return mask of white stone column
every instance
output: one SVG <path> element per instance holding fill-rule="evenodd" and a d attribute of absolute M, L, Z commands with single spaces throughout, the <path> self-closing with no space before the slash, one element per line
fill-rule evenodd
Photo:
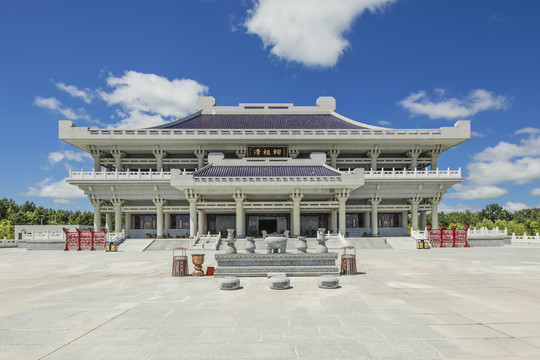
<path fill-rule="evenodd" d="M 418 207 L 422 199 L 418 197 L 414 198 L 412 198 L 408 199 L 408 201 L 411 205 L 411 229 L 414 230 L 418 230 Z"/>
<path fill-rule="evenodd" d="M 190 237 L 193 237 L 192 238 L 196 236 L 197 226 L 197 202 L 199 198 L 199 195 L 195 193 L 190 189 L 189 189 L 187 190 L 186 191 L 186 197 L 189 202 L 190 218 Z"/>
<path fill-rule="evenodd" d="M 371 232 L 372 236 L 378 236 L 378 204 L 380 203 L 381 199 L 380 197 L 375 197 L 368 200 L 371 204 L 372 209 L 371 210 Z"/>
<path fill-rule="evenodd" d="M 367 154 L 371 159 L 371 170 L 375 171 L 376 169 L 377 171 L 377 159 L 381 152 L 379 148 L 376 146 L 375 145 L 373 149 L 368 151 Z"/>
<path fill-rule="evenodd" d="M 204 211 L 199 209 L 197 210 L 198 220 L 198 231 L 199 235 L 203 235 L 204 233 Z"/>
<path fill-rule="evenodd" d="M 103 152 L 98 150 L 94 150 L 96 149 L 92 146 L 90 152 L 90 153 L 94 160 L 94 172 L 101 172 L 101 157 L 103 156 Z"/>
<path fill-rule="evenodd" d="M 437 147 L 436 148 L 429 151 L 428 153 L 431 157 L 431 170 L 436 170 L 438 167 L 438 162 L 437 164 L 438 157 L 441 152 L 441 145 L 437 145 Z"/>
<path fill-rule="evenodd" d="M 295 193 L 291 194 L 290 198 L 293 202 L 293 225 L 292 232 L 291 236 L 299 236 L 300 234 L 301 225 L 300 220 L 300 202 L 303 197 L 303 194 L 298 190 L 300 189 L 296 189 Z"/>
<path fill-rule="evenodd" d="M 427 212 L 425 211 L 420 211 L 420 224 L 421 230 L 424 230 L 427 226 Z"/>
<path fill-rule="evenodd" d="M 402 224 L 403 232 L 406 236 L 408 233 L 408 213 L 407 211 L 403 211 L 402 214 Z"/>
<path fill-rule="evenodd" d="M 233 195 L 236 205 L 236 237 L 245 237 L 245 213 L 243 204 L 245 200 L 246 196 L 238 190 Z"/>
<path fill-rule="evenodd" d="M 125 157 L 126 153 L 120 150 L 115 146 L 111 153 L 114 158 L 115 162 L 115 169 L 118 173 L 118 171 L 122 171 L 122 157 Z"/>
<path fill-rule="evenodd" d="M 330 166 L 334 168 L 338 167 L 337 166 L 337 159 L 340 153 L 340 152 L 335 145 L 334 145 L 332 149 L 328 151 L 328 155 L 330 156 Z"/>
<path fill-rule="evenodd" d="M 338 210 L 334 209 L 331 212 L 331 231 L 337 234 L 339 230 L 338 227 Z"/>
<path fill-rule="evenodd" d="M 108 231 L 108 232 L 112 232 L 112 213 L 108 212 L 104 215 L 106 216 L 106 227 Z"/>
<path fill-rule="evenodd" d="M 94 231 L 99 232 L 101 231 L 101 200 L 95 199 L 91 199 L 90 201 L 94 208 Z"/>
<path fill-rule="evenodd" d="M 366 228 L 366 232 L 369 234 L 371 230 L 370 219 L 370 214 L 369 212 L 365 212 L 364 215 L 364 227 Z"/>
<path fill-rule="evenodd" d="M 121 206 L 122 206 L 124 202 L 122 199 L 117 199 L 115 198 L 111 200 L 111 201 L 114 207 L 115 217 L 115 225 L 114 230 L 115 228 L 115 233 L 121 233 L 122 231 L 122 211 Z"/>
<path fill-rule="evenodd" d="M 153 201 L 156 207 L 156 238 L 163 238 L 163 231 L 164 225 L 163 227 L 164 215 L 163 208 L 166 203 L 166 200 L 158 197 L 157 197 L 153 199 Z"/>
<path fill-rule="evenodd" d="M 350 193 L 349 189 L 342 189 L 340 192 L 336 193 L 336 197 L 339 203 L 339 232 L 343 235 L 347 234 L 346 233 L 346 202 L 348 198 Z"/>
<path fill-rule="evenodd" d="M 171 214 L 168 212 L 164 212 L 164 237 L 168 237 L 171 226 Z"/>
<path fill-rule="evenodd" d="M 131 218 L 132 214 L 128 212 L 125 212 L 125 235 L 127 239 L 130 235 L 130 230 L 132 225 Z"/>
<path fill-rule="evenodd" d="M 155 146 L 157 147 L 153 150 L 153 155 L 155 156 L 157 165 L 156 166 L 157 171 L 162 171 L 164 170 L 163 163 L 163 158 L 167 156 L 167 153 L 164 151 L 159 149 L 159 146 Z"/>
<path fill-rule="evenodd" d="M 407 152 L 407 156 L 411 158 L 411 165 L 410 167 L 413 171 L 417 169 L 417 162 L 418 158 L 421 153 L 421 151 L 418 145 L 415 145 L 417 146 L 413 149 Z"/>
<path fill-rule="evenodd" d="M 201 169 L 204 165 L 204 156 L 206 155 L 206 151 L 202 149 L 202 148 L 200 145 L 198 149 L 194 151 L 194 153 L 198 160 L 198 169 Z"/>
<path fill-rule="evenodd" d="M 438 206 L 440 202 L 440 198 L 433 198 L 431 199 L 432 209 L 432 225 L 431 225 L 433 229 L 438 229 Z"/>

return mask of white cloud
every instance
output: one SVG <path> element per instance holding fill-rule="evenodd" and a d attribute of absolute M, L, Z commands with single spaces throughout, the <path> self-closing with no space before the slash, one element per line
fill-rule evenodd
<path fill-rule="evenodd" d="M 475 131 L 471 131 L 471 135 L 474 137 L 477 137 L 482 138 L 486 136 L 486 135 Z"/>
<path fill-rule="evenodd" d="M 143 128 L 158 125 L 170 119 L 178 119 L 195 111 L 196 101 L 198 97 L 208 92 L 208 87 L 202 85 L 191 79 L 175 79 L 171 80 L 154 74 L 149 74 L 132 71 L 126 71 L 122 77 L 116 77 L 111 74 L 107 79 L 107 84 L 112 88 L 112 92 L 98 91 L 100 97 L 111 106 L 118 105 L 122 108 L 119 112 L 123 118 L 115 127 L 128 128 Z"/>
<path fill-rule="evenodd" d="M 467 210 L 474 212 L 479 210 L 480 209 L 473 208 L 467 205 L 461 203 L 457 204 L 459 205 L 449 206 L 443 203 L 441 203 L 438 208 L 439 213 L 440 212 L 448 213 L 455 212 L 464 212 Z"/>
<path fill-rule="evenodd" d="M 509 160 L 516 157 L 535 156 L 540 156 L 540 136 L 535 136 L 534 134 L 526 139 L 522 139 L 519 144 L 515 144 L 502 141 L 498 143 L 495 147 L 489 147 L 474 155 L 473 158 L 478 161 L 494 161 Z"/>
<path fill-rule="evenodd" d="M 373 12 L 383 9 L 396 0 L 341 0 L 337 3 L 326 0 L 259 0 L 253 9 L 249 10 L 245 25 L 248 33 L 259 35 L 265 47 L 269 47 L 272 54 L 284 60 L 297 62 L 309 67 L 333 67 L 350 43 L 344 36 L 350 29 L 354 20 L 367 10 Z"/>
<path fill-rule="evenodd" d="M 383 120 L 379 120 L 378 123 L 379 125 L 384 126 L 390 126 L 391 124 L 391 122 Z"/>
<path fill-rule="evenodd" d="M 89 89 L 83 90 L 80 89 L 73 85 L 67 85 L 63 83 L 59 82 L 57 83 L 53 81 L 57 88 L 70 94 L 71 96 L 80 98 L 87 103 L 91 103 L 93 96 L 90 90 Z"/>
<path fill-rule="evenodd" d="M 53 152 L 49 153 L 48 157 L 49 165 L 53 166 L 60 162 L 64 160 L 71 161 L 81 162 L 93 159 L 88 153 L 84 152 L 77 152 L 70 150 L 66 151 L 61 151 Z"/>
<path fill-rule="evenodd" d="M 536 196 L 540 196 L 540 188 L 535 188 L 530 191 L 530 195 Z"/>
<path fill-rule="evenodd" d="M 474 115 L 481 111 L 505 109 L 509 106 L 509 100 L 504 96 L 500 95 L 496 95 L 492 92 L 482 89 L 471 90 L 469 95 L 463 99 L 453 98 L 442 98 L 445 92 L 436 91 L 440 96 L 439 101 L 432 101 L 427 95 L 425 91 L 421 91 L 411 94 L 407 97 L 399 102 L 401 106 L 410 111 L 411 115 L 425 115 L 432 119 L 444 118 L 449 119 L 466 118 Z"/>
<path fill-rule="evenodd" d="M 452 188 L 455 192 L 450 193 L 446 196 L 449 198 L 455 198 L 465 200 L 483 199 L 494 198 L 499 197 L 508 193 L 508 190 L 492 185 L 485 185 L 471 184 L 467 185 L 459 184 L 455 184 Z"/>
<path fill-rule="evenodd" d="M 71 201 L 66 199 L 54 199 L 54 203 L 57 204 L 71 204 Z"/>
<path fill-rule="evenodd" d="M 506 182 L 512 182 L 518 184 L 524 184 L 533 180 L 540 178 L 540 158 L 525 157 L 512 161 L 497 161 L 470 163 L 466 166 L 469 171 L 469 175 L 468 179 L 472 182 L 480 184 L 498 184 Z"/>
<path fill-rule="evenodd" d="M 531 127 L 528 127 L 520 129 L 515 132 L 516 135 L 523 134 L 540 134 L 540 129 Z"/>
<path fill-rule="evenodd" d="M 29 187 L 27 192 L 22 195 L 26 196 L 49 197 L 60 199 L 83 198 L 85 197 L 84 192 L 75 186 L 71 185 L 66 182 L 67 178 L 56 182 L 51 182 L 53 178 L 47 178 L 37 184 L 37 187 Z"/>
<path fill-rule="evenodd" d="M 510 212 L 514 212 L 529 208 L 531 207 L 521 202 L 517 201 L 515 202 L 509 201 L 502 207 Z"/>
<path fill-rule="evenodd" d="M 61 114 L 68 120 L 75 120 L 80 117 L 71 109 L 62 107 L 62 104 L 57 99 L 53 98 L 45 98 L 38 96 L 34 99 L 33 105 L 51 110 L 52 110 Z"/>

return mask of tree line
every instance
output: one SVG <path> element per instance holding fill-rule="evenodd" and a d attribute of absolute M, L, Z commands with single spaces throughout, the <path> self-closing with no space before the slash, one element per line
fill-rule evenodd
<path fill-rule="evenodd" d="M 14 238 L 14 225 L 67 225 L 93 225 L 93 212 L 70 211 L 45 208 L 41 206 L 37 206 L 32 202 L 27 201 L 21 205 L 17 204 L 13 199 L 4 198 L 0 200 L 0 238 Z"/>

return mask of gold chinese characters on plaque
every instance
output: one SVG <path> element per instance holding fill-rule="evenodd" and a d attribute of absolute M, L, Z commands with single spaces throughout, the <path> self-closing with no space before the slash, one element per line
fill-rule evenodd
<path fill-rule="evenodd" d="M 250 157 L 288 157 L 288 150 L 287 146 L 247 146 L 247 156 Z"/>

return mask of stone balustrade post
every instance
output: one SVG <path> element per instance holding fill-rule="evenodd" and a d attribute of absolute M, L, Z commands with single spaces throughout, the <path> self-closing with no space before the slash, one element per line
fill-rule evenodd
<path fill-rule="evenodd" d="M 157 171 L 162 171 L 164 170 L 163 161 L 164 157 L 168 156 L 166 155 L 168 154 L 164 151 L 162 149 L 161 151 L 157 145 L 156 147 L 153 151 L 153 155 L 155 156 L 157 164 L 156 167 Z"/>
<path fill-rule="evenodd" d="M 335 145 L 334 145 L 332 149 L 328 151 L 328 154 L 330 158 L 330 166 L 334 168 L 337 168 L 337 159 L 340 153 L 340 149 L 339 151 Z"/>
<path fill-rule="evenodd" d="M 300 220 L 300 202 L 303 197 L 303 195 L 298 188 L 297 190 L 296 188 L 295 192 L 290 195 L 290 198 L 293 202 L 293 225 L 292 232 L 291 236 L 299 236 L 301 227 Z"/>

